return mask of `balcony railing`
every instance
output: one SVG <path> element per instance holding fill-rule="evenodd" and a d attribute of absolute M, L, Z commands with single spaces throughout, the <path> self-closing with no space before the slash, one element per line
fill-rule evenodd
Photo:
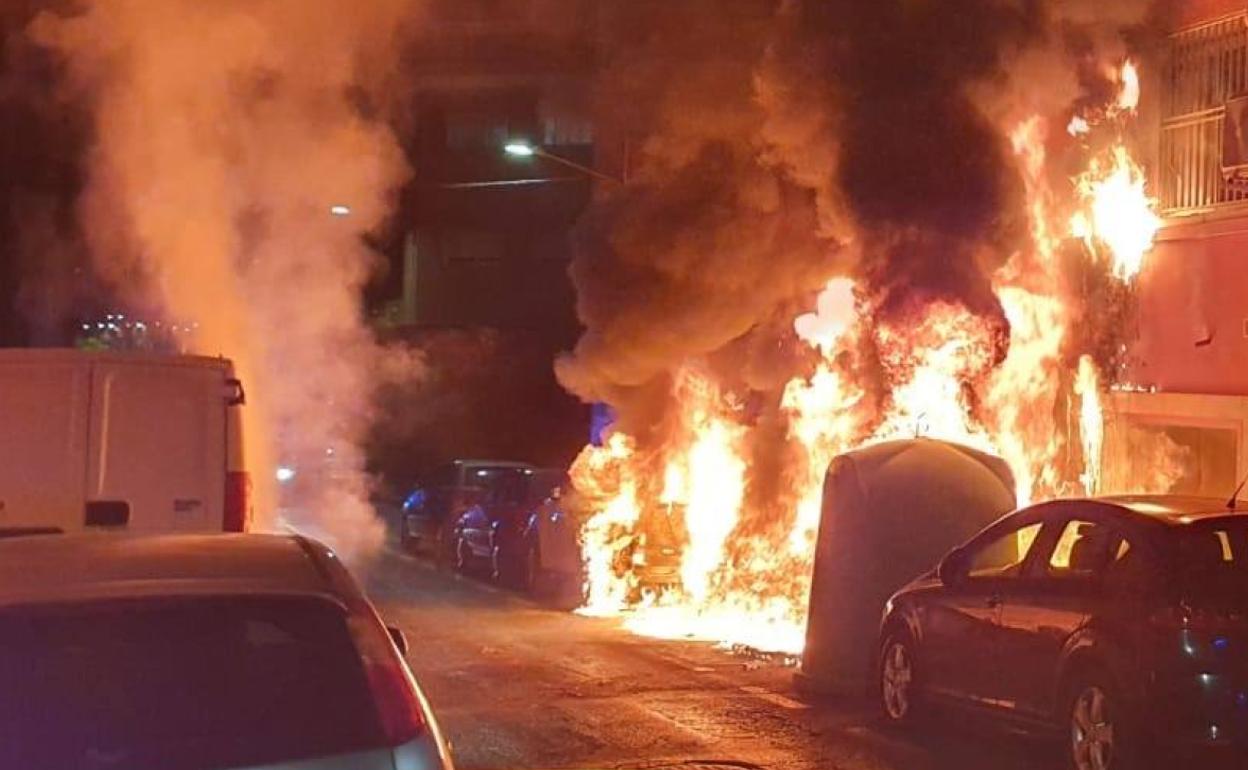
<path fill-rule="evenodd" d="M 1248 190 L 1241 183 L 1228 182 L 1222 171 L 1222 145 L 1227 100 L 1248 93 L 1248 13 L 1241 12 L 1181 31 L 1171 36 L 1157 174 L 1160 207 L 1168 215 L 1188 214 L 1248 201 Z"/>

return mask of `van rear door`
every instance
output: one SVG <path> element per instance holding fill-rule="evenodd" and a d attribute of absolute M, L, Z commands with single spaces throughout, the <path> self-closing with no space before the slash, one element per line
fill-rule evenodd
<path fill-rule="evenodd" d="M 222 527 L 226 479 L 226 387 L 223 369 L 201 364 L 180 365 L 151 362 L 118 362 L 103 360 L 95 362 L 92 381 L 91 444 L 96 448 L 91 454 L 87 488 L 88 501 L 125 501 L 130 505 L 129 531 L 220 531 Z"/>
<path fill-rule="evenodd" d="M 87 470 L 87 404 L 89 369 L 83 362 L 41 360 L 0 363 L 0 527 L 53 526 L 67 531 L 81 527 L 84 483 Z"/>

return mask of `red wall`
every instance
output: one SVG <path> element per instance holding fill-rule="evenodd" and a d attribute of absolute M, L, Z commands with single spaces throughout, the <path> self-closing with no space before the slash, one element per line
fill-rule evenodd
<path fill-rule="evenodd" d="M 1166 391 L 1214 394 L 1248 395 L 1248 337 L 1244 337 L 1248 320 L 1248 216 L 1209 221 L 1174 224 L 1163 230 L 1139 280 L 1139 337 L 1134 349 L 1132 379 L 1140 385 L 1154 385 Z"/>

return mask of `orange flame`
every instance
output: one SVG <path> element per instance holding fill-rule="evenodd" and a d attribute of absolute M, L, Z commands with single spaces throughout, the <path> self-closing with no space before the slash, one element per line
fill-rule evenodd
<path fill-rule="evenodd" d="M 1144 172 L 1132 158 L 1124 145 L 1118 144 L 1112 148 L 1107 158 L 1094 158 L 1085 173 L 1076 179 L 1076 187 L 1085 207 L 1073 216 L 1070 223 L 1070 235 L 1083 239 L 1094 255 L 1107 257 L 1113 273 L 1124 281 L 1133 279 L 1141 270 L 1145 255 L 1151 249 L 1160 226 L 1160 218 L 1155 214 L 1156 200 L 1147 195 Z"/>
<path fill-rule="evenodd" d="M 1121 89 L 1115 106 L 1120 110 L 1133 112 L 1137 108 L 1141 94 L 1141 89 L 1138 70 L 1134 62 L 1126 60 L 1117 74 L 1121 85 Z"/>
<path fill-rule="evenodd" d="M 1084 470 L 1081 479 L 1088 492 L 1095 493 L 1101 488 L 1101 466 L 1104 426 L 1104 422 L 1099 391 L 1099 375 L 1090 356 L 1086 355 L 1080 357 L 1074 389 L 1075 394 L 1080 398 L 1079 420 L 1081 441 L 1084 455 Z"/>

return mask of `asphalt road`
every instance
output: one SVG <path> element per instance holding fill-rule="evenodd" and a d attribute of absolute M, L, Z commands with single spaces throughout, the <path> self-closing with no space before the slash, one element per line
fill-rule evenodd
<path fill-rule="evenodd" d="M 409 660 L 449 737 L 459 770 L 527 770 L 568 768 L 749 767 L 835 770 L 1020 769 L 1061 767 L 1060 749 L 1050 741 L 1004 733 L 953 714 L 914 736 L 882 728 L 870 703 L 806 702 L 792 688 L 792 668 L 782 662 L 693 642 L 661 641 L 634 636 L 612 622 L 542 608 L 521 597 L 468 578 L 440 572 L 427 562 L 390 550 L 369 569 L 368 587 L 384 616 L 404 629 L 411 645 Z"/>

